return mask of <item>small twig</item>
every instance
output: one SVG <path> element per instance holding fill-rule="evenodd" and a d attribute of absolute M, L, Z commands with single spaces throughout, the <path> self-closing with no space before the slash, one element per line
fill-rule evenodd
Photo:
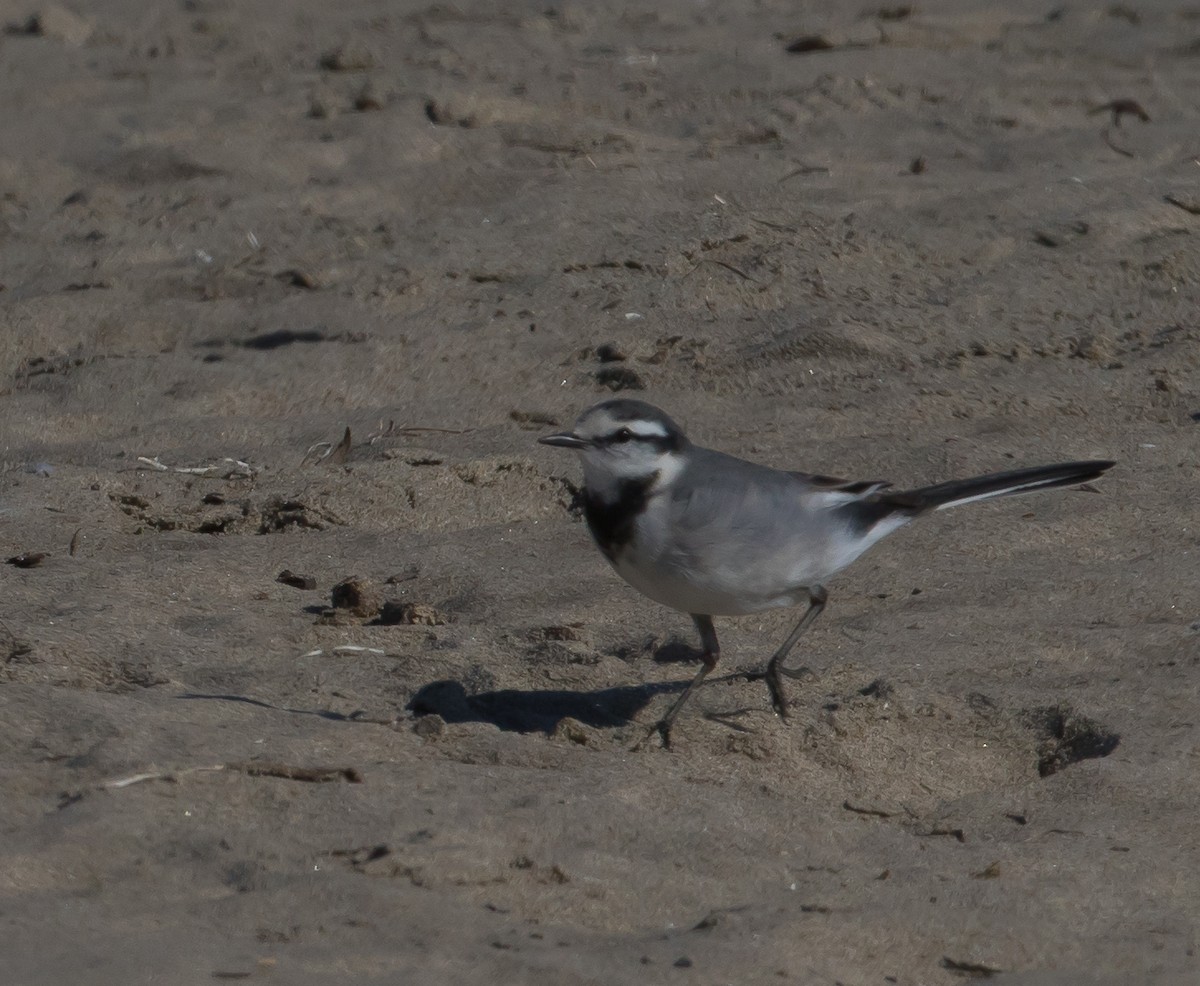
<path fill-rule="evenodd" d="M 339 464 L 345 463 L 349 458 L 350 453 L 352 449 L 352 442 L 351 429 L 347 425 L 343 437 L 339 443 L 331 449 L 324 459 L 332 463 Z"/>
<path fill-rule="evenodd" d="M 322 441 L 311 445 L 306 451 L 301 461 L 302 466 L 312 463 L 322 461 L 331 454 L 334 447 L 334 443 L 326 441 Z M 316 455 L 321 450 L 321 454 Z"/>
<path fill-rule="evenodd" d="M 941 962 L 942 968 L 958 973 L 968 978 L 990 978 L 1004 970 L 981 963 L 957 960 L 945 955 Z"/>
<path fill-rule="evenodd" d="M 396 430 L 396 433 L 404 435 L 413 435 L 423 433 L 466 434 L 475 431 L 471 428 L 459 429 L 454 429 L 437 427 L 415 426 L 402 426 Z"/>
<path fill-rule="evenodd" d="M 40 552 L 24 552 L 22 554 L 10 557 L 6 561 L 6 563 L 22 569 L 26 569 L 35 567 L 39 565 L 48 557 L 46 553 Z"/>
<path fill-rule="evenodd" d="M 1111 111 L 1113 125 L 1119 129 L 1122 115 L 1127 114 L 1134 116 L 1143 123 L 1152 122 L 1149 114 L 1134 100 L 1127 98 L 1121 98 L 1102 104 L 1088 111 L 1090 116 L 1106 111 Z"/>
<path fill-rule="evenodd" d="M 1192 215 L 1200 215 L 1200 201 L 1194 200 L 1185 200 L 1171 194 L 1167 194 L 1163 196 L 1166 202 L 1179 208 Z"/>
<path fill-rule="evenodd" d="M 350 783 L 362 783 L 362 774 L 355 767 L 301 767 L 275 762 L 234 761 L 219 764 L 195 766 L 171 771 L 148 771 L 96 784 L 97 790 L 116 790 L 155 780 L 161 780 L 175 783 L 182 777 L 191 773 L 229 771 L 242 773 L 248 776 L 263 776 L 315 783 L 344 780 Z"/>
<path fill-rule="evenodd" d="M 921 837 L 950 836 L 954 838 L 962 844 L 966 841 L 964 831 L 960 828 L 950 828 L 938 826 L 934 826 L 924 831 L 913 832 L 916 836 Z"/>
<path fill-rule="evenodd" d="M 751 221 L 761 225 L 775 230 L 794 234 L 800 232 L 797 228 L 751 216 Z"/>
<path fill-rule="evenodd" d="M 688 277 L 704 264 L 708 263 L 718 265 L 736 274 L 744 279 L 755 283 L 759 283 L 756 279 L 742 270 L 727 262 L 713 258 L 705 258 L 696 263 L 689 271 L 683 275 L 684 280 Z"/>
<path fill-rule="evenodd" d="M 387 437 L 395 433 L 396 429 L 394 420 L 388 420 L 386 426 L 380 421 L 380 430 L 369 435 L 366 440 L 366 444 L 372 445 L 380 439 Z"/>
<path fill-rule="evenodd" d="M 380 431 L 371 434 L 366 440 L 367 444 L 372 444 L 382 438 L 394 436 L 402 436 L 406 437 L 424 433 L 466 434 L 475 430 L 470 428 L 462 429 L 456 429 L 426 426 L 397 426 L 394 420 L 389 420 L 385 426 L 381 424 Z"/>
<path fill-rule="evenodd" d="M 779 179 L 777 183 L 781 184 L 795 177 L 800 176 L 818 173 L 829 173 L 829 167 L 809 165 L 802 165 Z"/>
<path fill-rule="evenodd" d="M 7 638 L 7 642 L 3 645 L 7 650 L 7 654 L 1 655 L 5 663 L 11 663 L 31 652 L 32 648 L 28 643 L 16 637 L 6 622 L 0 619 L 0 629 Z"/>
<path fill-rule="evenodd" d="M 757 283 L 757 279 L 735 266 L 727 262 L 717 259 L 711 259 L 708 261 L 717 264 L 725 268 L 738 275 L 744 279 L 752 282 Z"/>
<path fill-rule="evenodd" d="M 313 783 L 320 783 L 341 780 L 351 783 L 362 783 L 363 777 L 357 769 L 352 767 L 298 767 L 280 763 L 256 762 L 231 762 L 224 765 L 226 769 L 243 773 L 249 776 L 264 776 Z"/>
<path fill-rule="evenodd" d="M 358 645 L 340 645 L 329 649 L 332 655 L 367 653 L 383 656 L 388 652 L 383 649 Z M 304 659 L 321 656 L 326 652 L 323 648 L 318 648 L 300 655 L 300 659 Z"/>
<path fill-rule="evenodd" d="M 338 443 L 324 441 L 316 443 L 308 448 L 301 462 L 301 466 L 323 462 L 335 464 L 344 464 L 348 459 L 353 446 L 351 428 L 347 426 L 341 439 Z"/>
<path fill-rule="evenodd" d="M 1114 151 L 1122 155 L 1130 158 L 1135 157 L 1134 152 L 1121 147 L 1115 144 L 1112 139 L 1110 133 L 1109 128 L 1105 127 L 1102 131 L 1102 137 L 1106 145 Z"/>
<path fill-rule="evenodd" d="M 231 265 L 231 268 L 236 270 L 253 262 L 264 258 L 266 253 L 266 248 L 260 246 Z"/>
<path fill-rule="evenodd" d="M 342 439 L 338 444 L 326 441 L 316 443 L 309 447 L 301 461 L 301 466 L 323 461 L 344 462 L 350 451 L 350 430 L 348 426 Z M 397 426 L 393 420 L 389 420 L 386 425 L 380 424 L 380 430 L 367 436 L 364 444 L 373 445 L 381 439 L 394 436 L 409 437 L 425 433 L 458 434 L 467 434 L 474 430 L 419 426 Z"/>
<path fill-rule="evenodd" d="M 856 806 L 846 800 L 843 804 L 844 809 L 854 813 L 876 817 L 885 818 L 893 817 L 895 813 L 872 808 Z"/>
<path fill-rule="evenodd" d="M 231 458 L 223 458 L 220 462 L 205 466 L 181 467 L 168 466 L 160 461 L 158 457 L 137 456 L 137 462 L 144 468 L 155 471 L 167 472 L 204 477 L 218 477 L 226 479 L 239 478 L 254 478 L 258 470 L 247 462 Z"/>
<path fill-rule="evenodd" d="M 226 764 L 211 765 L 186 768 L 175 771 L 159 771 L 145 772 L 114 780 L 103 782 L 97 785 L 97 789 L 120 789 L 153 780 L 163 780 L 174 783 L 183 775 L 199 772 L 213 772 L 225 770 Z"/>

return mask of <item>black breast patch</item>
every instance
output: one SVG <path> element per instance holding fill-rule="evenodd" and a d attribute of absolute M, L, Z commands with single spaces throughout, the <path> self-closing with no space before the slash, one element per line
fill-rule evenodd
<path fill-rule="evenodd" d="M 637 518 L 645 510 L 649 497 L 649 490 L 659 475 L 655 473 L 647 477 L 623 481 L 617 488 L 615 499 L 605 500 L 585 490 L 584 503 L 584 513 L 591 533 L 599 548 L 609 561 L 613 562 L 621 549 L 632 539 Z"/>

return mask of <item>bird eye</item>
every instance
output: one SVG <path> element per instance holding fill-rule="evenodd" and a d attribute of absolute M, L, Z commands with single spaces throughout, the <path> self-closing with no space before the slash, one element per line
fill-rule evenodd
<path fill-rule="evenodd" d="M 628 427 L 623 427 L 614 434 L 613 441 L 620 443 L 628 442 L 635 437 L 633 432 Z"/>

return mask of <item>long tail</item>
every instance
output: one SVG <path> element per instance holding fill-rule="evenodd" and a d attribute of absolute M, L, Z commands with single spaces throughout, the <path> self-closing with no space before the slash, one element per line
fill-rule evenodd
<path fill-rule="evenodd" d="M 862 497 L 836 508 L 843 519 L 862 538 L 857 547 L 858 555 L 881 539 L 924 513 L 989 499 L 1080 484 L 1100 476 L 1115 463 L 1106 459 L 1035 467 L 952 481 L 913 490 L 896 492 L 876 486 L 865 491 Z"/>
<path fill-rule="evenodd" d="M 883 502 L 914 513 L 945 509 L 969 503 L 1007 496 L 1080 484 L 1097 478 L 1114 465 L 1113 461 L 1093 460 L 1035 467 L 985 475 L 967 479 L 950 481 L 927 487 L 896 493 L 883 493 L 880 498 Z"/>

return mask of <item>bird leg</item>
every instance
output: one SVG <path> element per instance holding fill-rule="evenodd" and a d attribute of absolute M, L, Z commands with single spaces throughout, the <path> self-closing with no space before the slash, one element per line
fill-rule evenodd
<path fill-rule="evenodd" d="M 824 608 L 828 597 L 827 591 L 820 585 L 808 587 L 809 608 L 783 643 L 771 658 L 763 675 L 769 689 L 774 710 L 781 719 L 787 719 L 787 704 L 782 685 L 782 677 L 797 679 L 802 677 L 802 671 L 785 668 L 782 663 L 799 638 L 808 628 Z"/>
<path fill-rule="evenodd" d="M 703 652 L 701 656 L 702 666 L 680 696 L 670 708 L 664 717 L 658 721 L 633 749 L 637 749 L 656 733 L 660 736 L 664 748 L 670 749 L 670 731 L 674 721 L 687 701 L 709 673 L 716 667 L 720 653 L 718 639 L 710 616 L 692 614 L 692 618 L 701 638 Z"/>

